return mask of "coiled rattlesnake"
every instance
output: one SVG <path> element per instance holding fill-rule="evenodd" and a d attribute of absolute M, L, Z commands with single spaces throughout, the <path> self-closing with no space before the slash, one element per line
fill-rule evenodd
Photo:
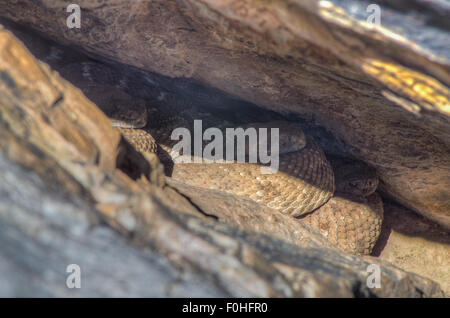
<path fill-rule="evenodd" d="M 357 164 L 336 158 L 330 163 L 323 152 L 311 138 L 306 138 L 298 124 L 278 121 L 261 124 L 250 124 L 243 128 L 254 127 L 280 128 L 280 153 L 279 170 L 272 174 L 261 174 L 260 164 L 240 163 L 181 163 L 173 164 L 174 154 L 172 146 L 177 142 L 169 139 L 173 128 L 185 127 L 192 131 L 192 122 L 179 114 L 166 115 L 156 112 L 149 112 L 144 101 L 127 94 L 121 90 L 128 87 L 127 92 L 135 89 L 130 81 L 107 66 L 91 62 L 69 64 L 61 69 L 60 73 L 78 87 L 111 118 L 113 125 L 119 129 L 125 138 L 140 152 L 157 152 L 161 160 L 166 165 L 166 173 L 173 178 L 193 186 L 209 188 L 247 197 L 282 212 L 300 218 L 327 237 L 329 241 L 345 251 L 355 254 L 370 254 L 380 233 L 383 211 L 381 199 L 375 192 L 378 182 L 376 175 L 372 170 L 362 163 Z M 221 123 L 222 130 L 228 123 Z"/>

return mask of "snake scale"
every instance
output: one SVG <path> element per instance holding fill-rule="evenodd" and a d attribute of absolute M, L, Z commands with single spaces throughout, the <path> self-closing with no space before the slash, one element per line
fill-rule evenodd
<path fill-rule="evenodd" d="M 177 180 L 193 186 L 214 189 L 245 197 L 302 220 L 325 236 L 332 244 L 352 254 L 370 254 L 380 233 L 383 216 L 383 208 L 381 199 L 375 191 L 378 184 L 376 173 L 363 163 L 356 163 L 337 158 L 329 161 L 320 147 L 310 138 L 305 136 L 298 124 L 291 122 L 275 121 L 264 123 L 246 124 L 243 128 L 254 127 L 280 128 L 280 163 L 278 171 L 272 174 L 262 174 L 258 163 L 173 163 L 179 153 L 174 153 L 172 147 L 176 142 L 169 138 L 173 128 L 186 127 L 192 131 L 192 120 L 196 114 L 187 114 L 188 110 L 180 109 L 165 113 L 147 107 L 142 95 L 142 88 L 130 79 L 107 65 L 94 62 L 78 62 L 65 65 L 59 71 L 62 76 L 68 79 L 105 112 L 126 139 L 140 152 L 156 152 L 165 166 L 167 175 Z M 230 123 L 217 121 L 211 123 L 223 129 Z M 165 99 L 163 94 L 157 98 Z"/>

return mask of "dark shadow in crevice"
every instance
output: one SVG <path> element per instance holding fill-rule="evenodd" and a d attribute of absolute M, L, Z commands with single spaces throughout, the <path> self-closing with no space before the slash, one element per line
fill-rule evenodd
<path fill-rule="evenodd" d="M 382 224 L 382 228 L 380 236 L 375 246 L 371 255 L 374 256 L 380 256 L 389 241 L 390 236 L 393 231 L 397 232 L 409 237 L 419 237 L 429 241 L 446 245 L 450 245 L 450 231 L 446 229 L 434 222 L 404 207 L 390 198 L 382 195 L 384 208 L 384 219 Z"/>
<path fill-rule="evenodd" d="M 204 216 L 210 218 L 215 219 L 213 220 L 218 221 L 220 220 L 219 217 L 213 214 L 210 214 L 206 212 L 192 200 L 189 196 L 184 194 L 175 187 L 170 185 L 168 185 L 169 187 L 179 195 L 184 198 L 200 213 Z"/>
<path fill-rule="evenodd" d="M 120 170 L 134 180 L 138 180 L 143 175 L 150 180 L 150 173 L 152 168 L 149 163 L 142 154 L 135 150 L 133 146 L 129 143 L 122 135 L 118 147 L 118 151 L 116 159 L 116 168 Z"/>
<path fill-rule="evenodd" d="M 169 111 L 169 102 L 173 102 L 172 113 L 183 109 L 188 114 L 194 109 L 190 119 L 202 119 L 195 114 L 209 113 L 213 119 L 212 124 L 227 121 L 236 125 L 252 122 L 266 122 L 272 120 L 285 120 L 298 122 L 308 137 L 312 137 L 327 154 L 353 158 L 349 153 L 359 155 L 359 150 L 338 139 L 312 115 L 307 115 L 281 114 L 264 109 L 254 104 L 230 95 L 220 90 L 186 78 L 172 78 L 126 65 L 118 63 L 96 55 L 88 54 L 80 49 L 61 45 L 27 28 L 1 18 L 0 22 L 7 27 L 13 26 L 12 31 L 18 38 L 22 40 L 35 57 L 49 64 L 53 69 L 57 71 L 68 62 L 75 63 L 82 62 L 105 63 L 108 68 L 126 80 L 133 84 L 125 87 L 124 91 L 129 95 L 144 99 L 149 107 L 154 107 L 159 112 Z M 411 236 L 420 236 L 435 241 L 450 245 L 449 233 L 433 223 L 411 212 L 412 224 L 429 224 L 429 229 L 434 229 L 432 235 L 417 228 L 415 233 L 410 231 L 413 227 L 405 228 L 400 219 L 390 218 L 390 207 L 398 205 L 383 196 L 385 211 L 385 219 L 380 237 L 372 255 L 378 256 L 386 245 L 392 230 Z M 141 175 L 150 176 L 151 166 L 143 156 L 139 153 L 122 137 L 117 156 L 116 167 L 136 181 Z M 58 48 L 63 60 L 52 59 L 48 56 L 53 48 Z M 168 159 L 164 163 L 166 175 L 171 175 L 172 167 Z M 170 158 L 169 154 L 160 148 L 160 155 Z M 168 99 L 160 98 L 166 94 Z M 308 100 L 309 104 L 315 101 Z"/>

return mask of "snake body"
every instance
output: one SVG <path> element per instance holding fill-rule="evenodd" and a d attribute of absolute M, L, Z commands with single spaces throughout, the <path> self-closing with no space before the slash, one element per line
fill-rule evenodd
<path fill-rule="evenodd" d="M 191 122 L 179 114 L 163 115 L 159 112 L 148 113 L 142 99 L 130 96 L 121 91 L 128 86 L 133 86 L 123 76 L 100 64 L 90 62 L 69 64 L 59 72 L 77 86 L 111 118 L 114 126 L 118 127 L 122 134 L 139 152 L 156 152 L 167 168 L 166 175 L 193 186 L 208 188 L 222 191 L 245 197 L 292 216 L 299 217 L 321 233 L 332 243 L 343 250 L 355 254 L 369 254 L 380 234 L 383 211 L 381 200 L 375 191 L 378 182 L 375 174 L 366 172 L 365 165 L 354 166 L 343 163 L 332 166 L 319 146 L 311 138 L 306 138 L 298 125 L 290 122 L 276 122 L 249 124 L 244 127 L 257 127 L 280 128 L 280 164 L 277 172 L 270 174 L 262 174 L 258 163 L 239 162 L 225 163 L 174 163 L 173 146 L 175 142 L 169 139 L 173 128 L 186 126 L 192 130 Z M 113 93 L 105 94 L 104 89 L 108 89 Z"/>
<path fill-rule="evenodd" d="M 333 158 L 331 160 L 335 177 L 335 183 L 336 189 L 335 194 L 330 200 L 315 211 L 304 216 L 302 220 L 318 231 L 328 239 L 333 244 L 348 253 L 366 255 L 370 254 L 376 243 L 381 231 L 381 226 L 383 218 L 383 204 L 379 195 L 375 192 L 378 185 L 378 178 L 375 170 L 370 168 L 362 162 L 346 161 L 339 158 Z"/>
<path fill-rule="evenodd" d="M 334 195 L 334 176 L 331 167 L 320 148 L 311 142 L 301 150 L 283 154 L 279 156 L 280 164 L 278 171 L 271 174 L 262 174 L 258 164 L 244 163 L 185 163 L 175 164 L 171 177 L 190 185 L 218 190 L 246 197 L 282 212 L 295 217 L 311 212 L 325 203 Z"/>

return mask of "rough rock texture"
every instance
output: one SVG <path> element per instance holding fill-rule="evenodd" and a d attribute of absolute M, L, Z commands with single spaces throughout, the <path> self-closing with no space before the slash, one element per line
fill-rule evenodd
<path fill-rule="evenodd" d="M 347 153 L 375 167 L 381 179 L 380 186 L 384 193 L 404 205 L 450 229 L 450 143 L 449 62 L 450 40 L 444 17 L 434 18 L 440 12 L 449 12 L 435 0 L 432 5 L 415 0 L 413 8 L 426 6 L 432 9 L 416 11 L 419 20 L 413 19 L 409 9 L 397 11 L 380 3 L 382 28 L 366 23 L 367 14 L 362 1 L 334 1 L 346 11 L 327 1 L 180 0 L 142 1 L 78 1 L 82 8 L 81 29 L 67 29 L 66 24 L 66 1 L 58 0 L 47 2 L 18 0 L 0 3 L 0 15 L 29 26 L 63 43 L 75 45 L 100 56 L 172 77 L 184 77 L 201 84 L 217 88 L 234 96 L 272 110 L 301 117 L 324 128 L 338 139 L 339 148 L 324 141 L 322 147 Z"/>
<path fill-rule="evenodd" d="M 263 222 L 253 228 L 241 229 L 212 217 L 164 181 L 161 164 L 154 157 L 141 155 L 124 140 L 103 113 L 81 93 L 43 63 L 36 62 L 26 49 L 7 31 L 0 29 L 0 224 L 0 271 L 2 296 L 276 296 L 342 297 L 367 296 L 402 297 L 431 297 L 444 296 L 437 283 L 401 270 L 376 258 L 351 256 L 322 243 L 323 237 L 302 225 L 297 228 L 306 239 L 296 245 L 282 236 L 268 235 Z M 73 263 L 80 265 L 82 272 L 82 289 L 68 290 L 65 284 L 66 266 Z M 370 263 L 381 267 L 381 289 L 369 289 L 366 283 Z M 244 209 L 237 215 L 263 219 L 256 206 L 250 207 L 252 214 L 245 211 L 245 205 L 230 199 L 229 211 Z M 284 220 L 280 214 L 281 228 L 277 226 L 277 218 L 268 223 L 273 233 L 283 233 L 285 221 L 292 227 L 295 219 Z M 220 204 L 212 204 L 217 210 Z"/>
<path fill-rule="evenodd" d="M 447 297 L 450 297 L 450 233 L 440 226 L 392 202 L 387 201 L 384 205 L 385 216 L 379 241 L 375 247 L 372 255 L 375 255 L 382 259 L 386 260 L 401 268 L 424 276 L 439 282 L 445 292 Z"/>
<path fill-rule="evenodd" d="M 233 168 L 226 164 L 227 171 L 220 169 L 221 165 L 201 164 L 190 167 L 183 165 L 173 166 L 173 161 L 168 155 L 176 141 L 170 140 L 172 129 L 179 127 L 188 127 L 192 132 L 192 119 L 202 120 L 202 125 L 207 127 L 258 126 L 274 125 L 280 128 L 280 151 L 293 150 L 305 147 L 306 138 L 298 122 L 276 121 L 239 125 L 235 118 L 224 119 L 223 115 L 197 106 L 196 102 L 203 91 L 196 93 L 197 100 L 185 102 L 186 97 L 154 86 L 146 87 L 133 76 L 127 76 L 128 72 L 120 72 L 107 64 L 92 60 L 80 54 L 74 61 L 74 54 L 70 48 L 35 36 L 31 38 L 28 30 L 19 31 L 17 25 L 11 26 L 15 33 L 39 59 L 48 63 L 51 67 L 76 86 L 112 120 L 113 126 L 119 123 L 126 117 L 126 123 L 140 124 L 137 128 L 146 123 L 150 125 L 141 129 L 119 129 L 123 136 L 140 152 L 157 152 L 165 167 L 166 174 L 187 184 L 215 189 L 249 197 L 257 202 L 270 203 L 274 197 L 278 203 L 269 205 L 273 208 L 278 204 L 278 210 L 284 211 L 283 206 L 294 208 L 297 212 L 309 207 L 308 213 L 332 196 L 335 181 L 338 189 L 357 196 L 367 196 L 375 191 L 379 181 L 374 170 L 361 163 L 334 158 L 332 172 L 322 151 L 309 139 L 310 146 L 299 154 L 281 155 L 280 174 L 269 176 L 270 183 L 261 188 L 247 173 L 253 173 L 257 180 L 265 179 L 260 174 L 260 166 L 237 165 Z M 300 222 L 312 220 L 309 225 L 315 229 L 319 229 L 331 242 L 347 252 L 359 255 L 369 255 L 380 233 L 380 223 L 382 219 L 382 209 L 373 209 L 364 198 L 355 197 L 350 200 L 334 198 L 332 205 L 312 214 Z M 246 119 L 253 122 L 266 118 L 260 118 L 264 111 L 249 110 Z M 145 118 L 146 112 L 141 109 L 148 106 L 151 111 L 150 118 Z M 303 201 L 290 203 L 297 198 L 295 194 L 299 194 Z M 295 179 L 283 173 L 299 173 Z M 128 95 L 125 91 L 134 95 L 139 94 L 143 99 Z M 295 167 L 301 167 L 300 172 L 293 171 Z M 358 183 L 357 189 L 349 181 Z M 266 114 L 267 119 L 275 114 Z M 294 230 L 292 235 L 297 235 L 298 231 Z M 333 173 L 337 178 L 333 183 Z M 153 136 L 159 145 L 157 148 Z M 323 191 L 327 186 L 330 191 Z M 268 185 L 275 184 L 275 188 Z"/>

